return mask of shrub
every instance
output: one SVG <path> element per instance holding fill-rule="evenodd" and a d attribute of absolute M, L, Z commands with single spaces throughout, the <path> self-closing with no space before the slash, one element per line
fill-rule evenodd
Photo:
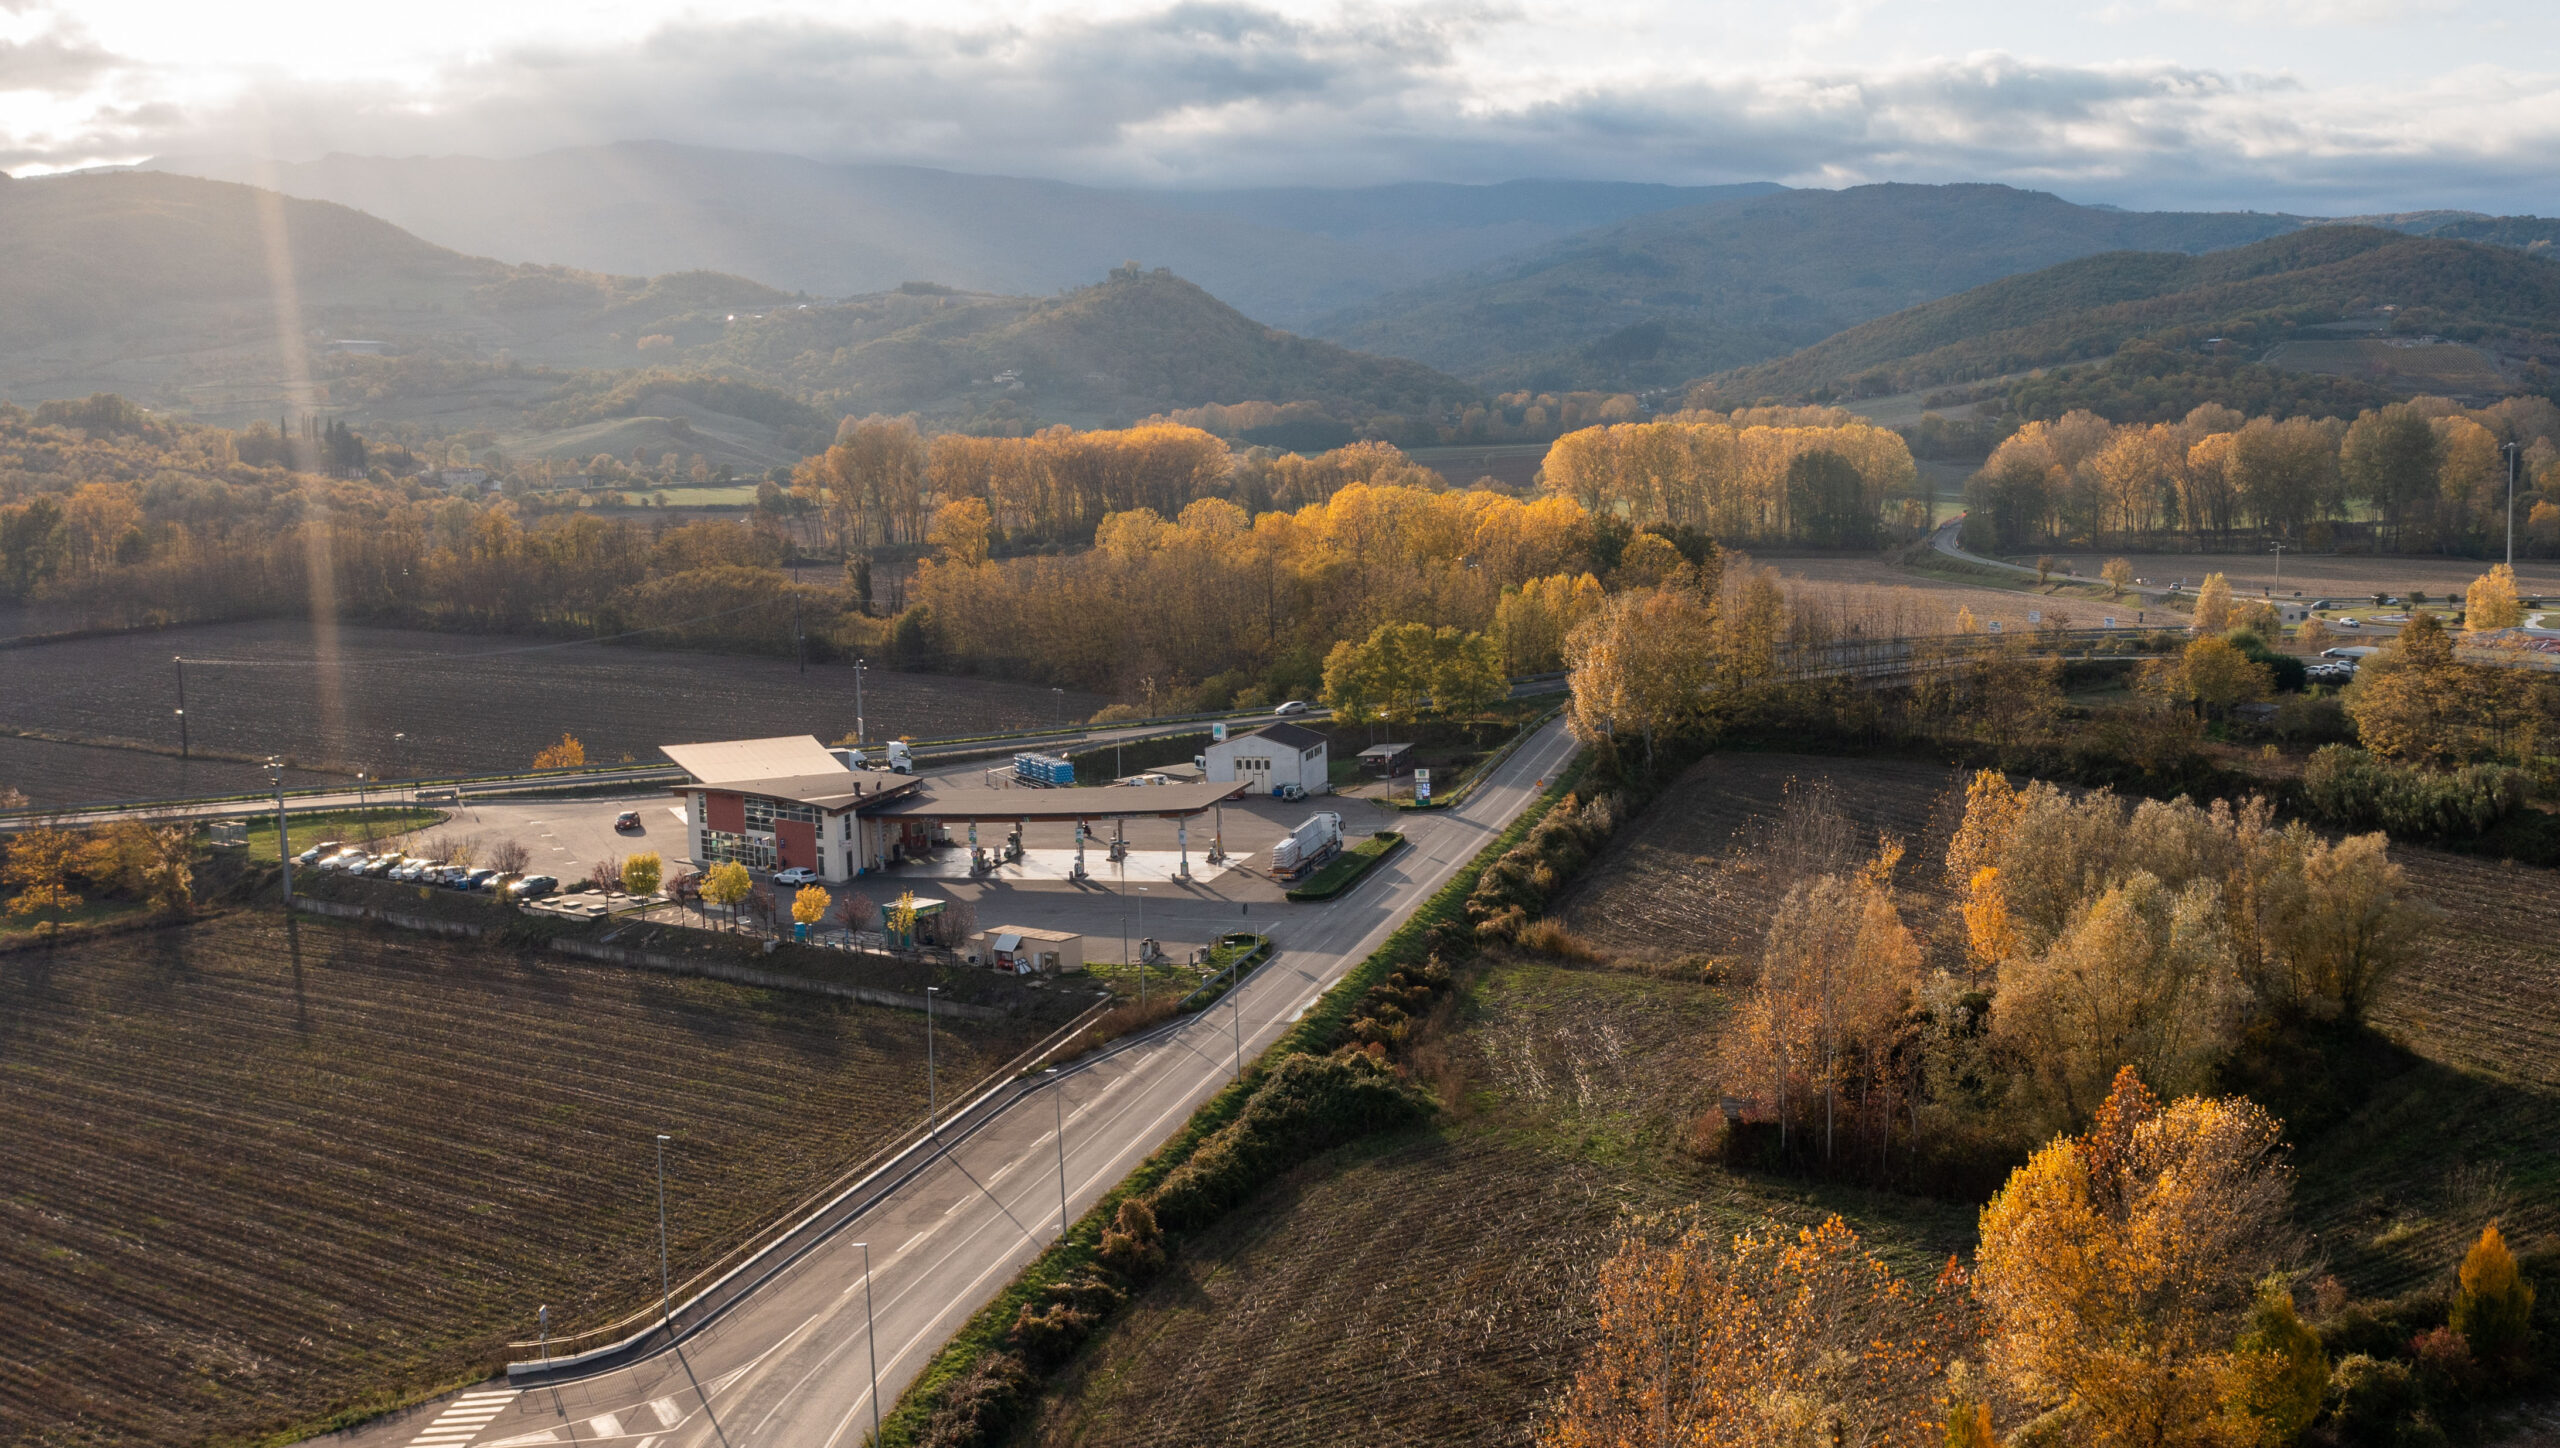
<path fill-rule="evenodd" d="M 1148 1280 L 1164 1266 L 1165 1254 L 1156 1217 L 1145 1201 L 1133 1196 L 1121 1201 L 1113 1226 L 1104 1230 L 1096 1257 L 1106 1269 L 1135 1284 Z"/>
<path fill-rule="evenodd" d="M 2356 1354 L 2340 1362 L 2330 1378 L 2328 1400 L 2331 1428 L 2343 1448 L 2413 1448 L 2420 1444 L 2444 1441 L 2424 1416 L 2422 1396 L 2417 1380 L 2405 1364 Z"/>
<path fill-rule="evenodd" d="M 918 1442 L 925 1448 L 979 1448 L 991 1442 L 1010 1422 L 1015 1409 L 1036 1389 L 1036 1382 L 1020 1357 L 1008 1352 L 985 1354 L 946 1390 L 942 1406 L 932 1416 Z"/>
<path fill-rule="evenodd" d="M 2430 1397 L 2440 1401 L 2468 1396 L 2478 1385 L 2480 1370 L 2467 1342 L 2459 1332 L 2450 1327 L 2439 1327 L 2414 1337 L 2408 1346 L 2419 1378 Z"/>
<path fill-rule="evenodd" d="M 2380 828 L 2401 838 L 2422 839 L 2481 834 L 2512 813 L 2522 803 L 2525 779 L 2520 771 L 2493 765 L 2471 765 L 2447 772 L 2386 762 L 2365 751 L 2342 745 L 2327 745 L 2314 753 L 2306 768 L 2303 783 L 2304 799 L 2311 811 L 2330 824 L 2349 829 Z"/>
<path fill-rule="evenodd" d="M 1389 1069 L 1362 1054 L 1327 1057 L 1296 1055 L 1281 1062 L 1232 1122 L 1209 1138 L 1158 1190 L 1151 1204 L 1158 1221 L 1168 1230 L 1180 1231 L 1205 1226 L 1289 1168 L 1343 1141 L 1421 1119 L 1428 1107 L 1422 1098 L 1400 1084 Z"/>
<path fill-rule="evenodd" d="M 2450 1311 L 2450 1328 L 2466 1342 L 2470 1352 L 2482 1365 L 2503 1376 L 2517 1375 L 2526 1365 L 2535 1296 L 2534 1287 L 2523 1281 L 2498 1224 L 2490 1223 L 2469 1250 L 2459 1270 L 2459 1288 Z"/>
<path fill-rule="evenodd" d="M 2329 1365 L 2318 1338 L 2296 1315 L 2290 1292 L 2278 1284 L 2260 1289 L 2249 1326 L 2237 1341 L 2230 1407 L 2235 1417 L 2254 1427 L 2254 1442 L 2292 1444 L 2317 1416 L 2329 1377 Z"/>

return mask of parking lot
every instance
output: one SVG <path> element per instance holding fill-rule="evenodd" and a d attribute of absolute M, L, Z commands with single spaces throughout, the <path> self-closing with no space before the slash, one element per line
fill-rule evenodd
<path fill-rule="evenodd" d="M 1169 952 L 1209 943 L 1225 932 L 1265 924 L 1293 907 L 1284 901 L 1284 885 L 1265 874 L 1270 848 L 1308 816 L 1323 809 L 1341 812 L 1351 838 L 1397 827 L 1398 815 L 1366 800 L 1331 796 L 1289 803 L 1266 798 L 1237 801 L 1188 821 L 1189 881 L 1174 878 L 1181 856 L 1177 822 L 1154 817 L 1096 822 L 1086 848 L 1086 880 L 1067 878 L 1076 848 L 1072 824 L 1034 822 L 1025 836 L 1027 861 L 974 880 L 967 876 L 966 825 L 950 828 L 956 847 L 931 860 L 864 877 L 850 886 L 879 904 L 908 889 L 929 897 L 969 902 L 981 926 L 1020 925 L 1069 930 L 1091 937 L 1093 959 L 1117 958 L 1119 936 L 1158 939 Z M 467 803 L 445 824 L 402 842 L 412 852 L 468 842 L 477 858 L 511 840 L 527 847 L 530 871 L 577 882 L 599 861 L 653 849 L 666 858 L 668 879 L 684 871 L 688 829 L 673 795 L 656 790 L 619 797 Z M 1012 823 L 991 819 L 980 822 L 978 841 L 992 853 L 1000 850 Z M 1130 846 L 1127 860 L 1115 863 L 1107 857 L 1116 824 Z M 1208 865 L 1209 847 L 1222 831 L 1229 860 L 1222 867 Z M 625 809 L 638 811 L 641 829 L 617 833 L 613 821 Z"/>

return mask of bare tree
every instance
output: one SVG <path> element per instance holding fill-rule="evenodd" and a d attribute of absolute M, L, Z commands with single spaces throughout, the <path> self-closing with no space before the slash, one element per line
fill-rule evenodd
<path fill-rule="evenodd" d="M 621 857 L 610 857 L 596 861 L 587 875 L 587 882 L 600 892 L 611 893 L 619 891 L 622 887 L 623 863 Z"/>
<path fill-rule="evenodd" d="M 503 874 L 517 874 L 525 871 L 530 859 L 530 851 L 521 841 L 509 839 L 492 848 L 488 857 L 490 866 Z"/>

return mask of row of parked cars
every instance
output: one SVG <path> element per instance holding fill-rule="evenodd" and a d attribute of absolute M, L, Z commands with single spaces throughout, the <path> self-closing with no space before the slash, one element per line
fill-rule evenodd
<path fill-rule="evenodd" d="M 490 868 L 476 868 L 397 853 L 374 854 L 338 841 L 324 841 L 296 855 L 297 864 L 325 871 L 452 889 L 497 894 L 512 900 L 530 900 L 553 894 L 560 888 L 557 878 L 538 874 L 510 874 Z"/>

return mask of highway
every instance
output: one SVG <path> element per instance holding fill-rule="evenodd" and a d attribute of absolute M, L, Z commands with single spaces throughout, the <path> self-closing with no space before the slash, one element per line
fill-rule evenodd
<path fill-rule="evenodd" d="M 500 1379 L 324 1439 L 347 1448 L 452 1448 L 584 1443 L 650 1448 L 831 1448 L 862 1443 L 874 1420 L 968 1318 L 1079 1215 L 1172 1134 L 1248 1060 L 1279 1037 L 1315 1000 L 1519 813 L 1575 752 L 1560 720 L 1531 738 L 1457 809 L 1407 816 L 1409 844 L 1341 900 L 1291 908 L 1268 927 L 1277 956 L 1217 1005 L 1163 1034 L 1068 1070 L 1049 1086 L 943 1131 L 941 1149 L 916 1152 L 910 1168 L 884 1167 L 890 1186 L 784 1272 L 675 1344 L 637 1362 L 557 1385 L 518 1389 Z"/>

